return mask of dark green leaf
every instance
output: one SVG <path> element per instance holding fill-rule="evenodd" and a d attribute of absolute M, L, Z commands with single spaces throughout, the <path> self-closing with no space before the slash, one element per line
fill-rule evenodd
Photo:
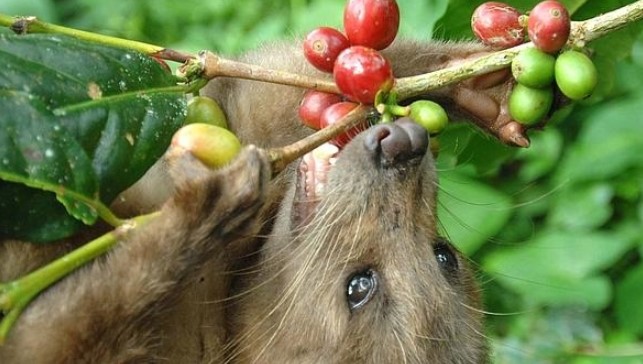
<path fill-rule="evenodd" d="M 61 202 L 72 216 L 90 225 L 96 220 L 95 204 L 108 204 L 117 194 L 137 180 L 164 152 L 174 131 L 181 125 L 185 116 L 185 96 L 172 75 L 151 58 L 138 53 L 80 41 L 62 36 L 31 35 L 27 36 L 0 36 L 0 57 L 4 70 L 0 75 L 0 115 L 8 115 L 0 120 L 0 179 L 54 193 L 46 193 L 11 187 L 18 195 L 2 204 L 9 211 L 24 212 L 13 214 L 8 223 L 0 235 L 40 241 L 57 239 L 70 234 L 77 227 L 62 210 L 54 208 L 33 208 L 22 206 L 25 201 L 36 200 L 41 207 L 49 197 L 51 205 Z M 45 225 L 57 226 L 51 229 L 43 229 Z M 35 193 L 38 197 L 31 198 L 27 193 Z"/>
<path fill-rule="evenodd" d="M 70 191 L 85 196 L 92 201 L 97 195 L 98 185 L 91 167 L 91 162 L 81 147 L 66 129 L 55 123 L 55 118 L 44 106 L 39 99 L 20 92 L 0 90 L 0 110 L 6 111 L 5 115 L 12 116 L 0 119 L 0 179 L 7 181 L 24 184 L 31 187 L 56 193 L 69 212 L 77 218 L 88 224 L 94 223 L 97 213 L 85 205 L 75 205 L 67 196 Z M 39 216 L 33 213 L 36 207 L 29 206 L 29 215 L 41 219 L 30 222 L 35 225 L 42 221 L 52 219 L 49 223 L 58 224 L 58 220 L 65 222 L 60 225 L 69 226 L 67 216 Z M 3 228 L 3 234 L 18 233 L 17 237 L 35 239 L 29 232 L 29 225 L 25 231 L 18 232 L 10 219 Z M 17 206 L 9 201 L 2 201 L 7 211 L 19 211 L 27 206 Z M 32 198 L 24 196 L 16 196 L 18 204 Z M 24 218 L 14 213 L 12 218 L 24 222 Z M 51 198 L 57 195 L 48 194 Z M 40 202 L 44 195 L 40 194 Z"/>
<path fill-rule="evenodd" d="M 185 115 L 185 102 L 182 93 L 150 90 L 144 93 L 129 93 L 116 97 L 99 99 L 56 110 L 61 123 L 75 138 L 81 142 L 87 154 L 91 156 L 93 168 L 100 182 L 100 196 L 103 201 L 110 202 L 120 192 L 137 180 L 148 167 L 165 152 L 174 131 L 181 125 Z"/>
<path fill-rule="evenodd" d="M 69 215 L 63 205 L 56 202 L 56 194 L 48 192 L 30 188 L 22 184 L 0 181 L 0 222 L 0 238 L 11 237 L 18 237 L 33 242 L 43 242 L 69 236 L 83 226 L 82 222 Z"/>
<path fill-rule="evenodd" d="M 143 54 L 81 41 L 58 35 L 43 35 L 36 34 L 21 36 L 0 36 L 0 58 L 4 66 L 0 81 L 0 89 L 10 89 L 22 91 L 41 98 L 46 105 L 54 108 L 66 106 L 96 98 L 122 94 L 127 92 L 148 90 L 159 87 L 173 86 L 176 82 L 173 76 L 160 66 L 158 62 Z"/>
<path fill-rule="evenodd" d="M 474 39 L 475 37 L 471 29 L 471 18 L 475 8 L 486 1 L 482 0 L 477 0 L 473 1 L 469 0 L 451 0 L 444 16 L 437 21 L 434 32 L 434 37 L 438 39 Z"/>

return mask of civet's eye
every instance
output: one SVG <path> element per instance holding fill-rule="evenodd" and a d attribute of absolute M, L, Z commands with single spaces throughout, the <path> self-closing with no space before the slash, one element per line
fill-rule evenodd
<path fill-rule="evenodd" d="M 447 240 L 443 238 L 438 238 L 438 240 L 434 246 L 434 254 L 440 268 L 447 277 L 452 277 L 457 274 L 459 267 L 458 263 L 458 259 L 455 254 L 452 248 Z"/>
<path fill-rule="evenodd" d="M 378 288 L 378 274 L 372 270 L 368 270 L 366 271 L 358 272 L 349 278 L 346 290 L 348 304 L 351 310 L 354 310 L 362 307 L 371 300 Z"/>

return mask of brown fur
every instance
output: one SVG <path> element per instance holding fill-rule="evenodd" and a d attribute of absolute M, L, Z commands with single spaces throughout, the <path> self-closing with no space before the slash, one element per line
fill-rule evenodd
<path fill-rule="evenodd" d="M 294 188 L 287 195 L 274 230 L 261 252 L 261 272 L 244 286 L 242 292 L 251 292 L 237 299 L 233 312 L 239 315 L 233 322 L 233 338 L 239 341 L 234 352 L 239 354 L 240 362 L 297 363 L 472 363 L 481 361 L 484 355 L 479 312 L 473 308 L 479 306 L 478 292 L 464 260 L 458 257 L 460 270 L 453 276 L 448 276 L 440 269 L 433 250 L 436 243 L 435 191 L 436 187 L 432 158 L 426 155 L 420 165 L 405 165 L 398 170 L 377 168 L 370 155 L 363 149 L 361 136 L 345 150 L 331 173 L 329 184 L 331 188 L 321 200 L 319 210 L 311 222 L 301 228 L 293 226 L 292 212 Z M 381 277 L 381 286 L 375 298 L 361 309 L 351 312 L 346 305 L 346 283 L 351 275 L 367 268 L 375 269 Z"/>
<path fill-rule="evenodd" d="M 64 280 L 36 300 L 23 315 L 0 353 L 3 363 L 135 362 L 160 358 L 159 349 L 167 337 L 158 329 L 181 292 L 178 288 L 186 285 L 205 262 L 225 264 L 226 250 L 236 243 L 254 235 L 260 225 L 256 222 L 264 205 L 265 193 L 271 173 L 265 155 L 255 148 L 246 148 L 235 163 L 218 173 L 212 172 L 186 156 L 182 157 L 176 175 L 178 181 L 177 192 L 165 206 L 160 216 L 143 228 L 124 235 L 120 245 L 105 257 Z M 221 314 L 213 320 L 222 322 Z"/>
<path fill-rule="evenodd" d="M 482 330 L 479 293 L 465 261 L 456 254 L 458 270 L 447 274 L 436 261 L 435 171 L 429 154 L 419 164 L 389 171 L 375 168 L 361 141 L 363 134 L 348 146 L 331 173 L 328 189 L 309 225 L 293 226 L 294 168 L 287 170 L 269 184 L 270 171 L 263 152 L 247 147 L 233 164 L 220 172 L 209 171 L 185 155 L 174 161 L 176 191 L 165 205 L 160 218 L 128 235 L 112 252 L 70 276 L 42 295 L 25 311 L 0 352 L 0 363 L 166 362 L 197 363 L 474 363 L 486 362 L 486 347 Z M 205 93 L 219 100 L 227 112 L 232 130 L 245 142 L 264 147 L 285 145 L 311 133 L 299 124 L 294 111 L 303 91 L 296 88 L 223 78 L 212 82 Z M 483 49 L 470 44 L 397 43 L 389 52 L 397 77 L 425 72 Z M 66 248 L 43 248 L 12 242 L 0 243 L 0 280 L 7 281 Z M 316 73 L 305 62 L 298 48 L 291 45 L 273 45 L 245 57 L 250 62 L 302 73 Z M 378 292 L 366 306 L 354 311 L 347 307 L 345 289 L 350 275 L 367 268 L 376 270 L 381 278 Z M 435 94 L 447 99 L 452 88 Z M 157 205 L 167 197 L 161 196 L 149 206 Z"/>

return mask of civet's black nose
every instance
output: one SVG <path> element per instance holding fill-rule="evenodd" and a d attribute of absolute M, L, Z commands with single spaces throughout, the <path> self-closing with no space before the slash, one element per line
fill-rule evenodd
<path fill-rule="evenodd" d="M 429 144 L 429 138 L 425 129 L 421 126 L 408 118 L 401 118 L 393 123 L 383 123 L 375 126 L 368 130 L 364 142 L 366 149 L 375 153 L 379 153 L 379 156 L 385 165 L 390 165 L 410 160 L 418 157 L 422 157 L 426 152 Z"/>

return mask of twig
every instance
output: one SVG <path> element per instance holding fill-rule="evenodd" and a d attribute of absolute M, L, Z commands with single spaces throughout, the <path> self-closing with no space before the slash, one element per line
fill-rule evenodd
<path fill-rule="evenodd" d="M 259 66 L 231 60 L 223 58 L 210 52 L 204 51 L 199 53 L 199 62 L 203 72 L 200 76 L 207 79 L 211 79 L 220 76 L 233 77 L 281 84 L 313 89 L 331 93 L 341 93 L 332 80 L 328 79 L 322 79 L 284 71 L 274 70 Z"/>
<path fill-rule="evenodd" d="M 259 66 L 226 59 L 208 52 L 201 52 L 198 61 L 194 60 L 194 56 L 146 43 L 101 35 L 42 22 L 33 17 L 14 18 L 0 13 L 0 25 L 9 26 L 15 31 L 24 32 L 57 33 L 70 35 L 82 39 L 135 50 L 164 59 L 182 62 L 198 62 L 199 71 L 207 79 L 221 76 L 242 78 L 307 88 L 334 93 L 340 93 L 332 80 L 300 75 L 295 73 L 269 69 Z M 509 66 L 517 53 L 524 48 L 533 47 L 533 43 L 526 43 L 519 46 L 485 55 L 471 60 L 464 60 L 457 65 L 425 74 L 397 79 L 394 90 L 401 100 L 421 95 L 433 90 L 457 83 L 466 79 L 492 72 Z M 643 19 L 643 0 L 634 3 L 585 21 L 572 22 L 572 29 L 568 43 L 572 47 L 583 47 L 589 42 L 632 23 Z"/>
<path fill-rule="evenodd" d="M 573 47 L 582 48 L 589 42 L 624 27 L 629 24 L 643 19 L 643 1 L 640 0 L 633 3 L 596 17 L 579 22 L 572 22 L 572 27 L 568 44 Z"/>
<path fill-rule="evenodd" d="M 433 90 L 457 83 L 466 79 L 496 71 L 509 66 L 516 55 L 525 48 L 533 47 L 533 43 L 529 42 L 509 49 L 496 52 L 469 60 L 464 60 L 455 66 L 450 67 L 430 73 L 398 79 L 394 90 L 398 93 L 399 99 L 402 100 L 421 95 Z M 583 47 L 589 42 L 621 28 L 629 24 L 643 19 L 643 0 L 639 1 L 594 18 L 578 22 L 572 22 L 572 29 L 568 44 L 573 47 Z"/>
<path fill-rule="evenodd" d="M 268 151 L 271 159 L 273 171 L 275 174 L 283 170 L 286 166 L 306 153 L 311 151 L 325 142 L 353 127 L 367 118 L 368 114 L 375 110 L 371 107 L 360 105 L 337 122 L 307 137 L 289 145 L 279 148 L 273 148 Z"/>
<path fill-rule="evenodd" d="M 190 59 L 194 58 L 194 55 L 187 54 L 155 45 L 137 41 L 103 35 L 96 33 L 61 26 L 41 21 L 32 16 L 24 17 L 12 17 L 4 14 L 0 14 L 0 26 L 4 26 L 8 27 L 18 34 L 35 33 L 51 33 L 67 35 L 79 39 L 111 46 L 119 48 L 134 50 L 154 57 L 183 63 Z"/>
<path fill-rule="evenodd" d="M 477 58 L 461 61 L 457 65 L 429 73 L 409 77 L 399 78 L 393 91 L 397 92 L 399 100 L 415 97 L 426 93 L 473 77 L 482 75 L 508 67 L 513 59 L 520 51 L 534 45 L 530 42 L 509 49 L 491 53 Z M 332 81 L 280 71 L 272 70 L 261 67 L 240 62 L 227 60 L 206 51 L 199 56 L 204 78 L 210 79 L 219 76 L 237 77 L 320 90 L 325 92 L 340 93 Z M 582 47 L 589 42 L 624 27 L 629 24 L 643 19 L 643 0 L 634 3 L 585 21 L 572 22 L 572 29 L 568 44 L 573 47 Z"/>

